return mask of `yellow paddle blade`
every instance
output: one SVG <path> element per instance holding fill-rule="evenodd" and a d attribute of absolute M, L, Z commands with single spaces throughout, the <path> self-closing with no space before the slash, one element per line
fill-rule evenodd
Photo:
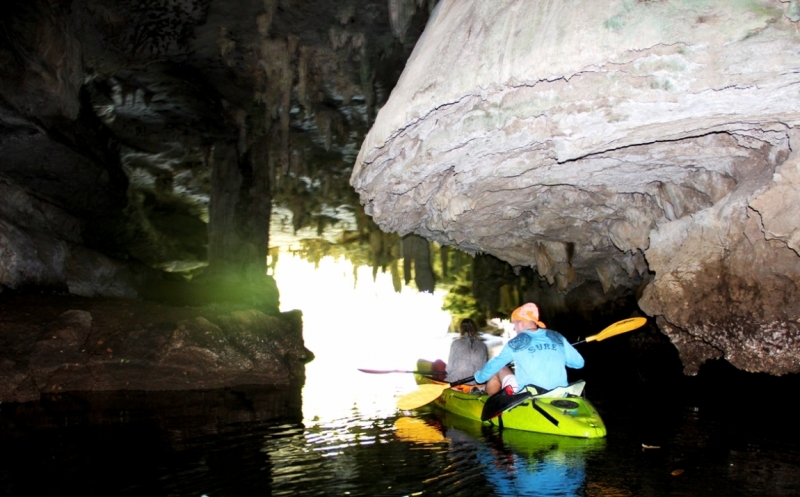
<path fill-rule="evenodd" d="M 585 339 L 586 342 L 599 341 L 636 329 L 642 326 L 647 322 L 647 318 L 638 317 L 636 318 L 631 318 L 619 321 L 609 326 L 596 335 L 589 337 Z"/>
<path fill-rule="evenodd" d="M 418 408 L 431 402 L 437 398 L 445 389 L 449 388 L 449 384 L 423 384 L 425 385 L 420 385 L 418 390 L 402 396 L 396 402 L 397 407 L 402 410 L 410 410 Z"/>
<path fill-rule="evenodd" d="M 435 443 L 444 441 L 446 439 L 440 431 L 418 418 L 406 417 L 402 417 L 397 419 L 394 425 L 396 430 L 396 434 L 400 439 L 413 442 L 424 443 Z"/>

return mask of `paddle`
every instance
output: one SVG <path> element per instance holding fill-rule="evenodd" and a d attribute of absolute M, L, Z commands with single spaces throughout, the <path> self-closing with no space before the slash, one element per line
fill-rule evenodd
<path fill-rule="evenodd" d="M 444 375 L 447 373 L 443 371 L 438 372 L 436 371 L 418 371 L 396 370 L 380 370 L 366 369 L 358 368 L 358 370 L 365 373 L 376 374 L 402 373 L 410 373 L 424 375 Z"/>
<path fill-rule="evenodd" d="M 449 383 L 435 384 L 429 384 L 419 385 L 418 390 L 402 396 L 398 399 L 396 404 L 399 409 L 404 410 L 409 410 L 418 408 L 431 402 L 441 395 L 442 392 L 448 388 L 467 383 L 474 380 L 473 375 L 466 378 Z"/>
<path fill-rule="evenodd" d="M 597 334 L 572 344 L 573 346 L 592 341 L 601 341 L 606 339 L 638 328 L 642 326 L 647 322 L 646 318 L 638 317 L 623 320 L 612 324 Z"/>
<path fill-rule="evenodd" d="M 405 395 L 399 398 L 397 402 L 397 407 L 402 410 L 410 410 L 418 408 L 433 401 L 445 390 L 450 387 L 466 383 L 474 380 L 474 376 L 448 384 L 419 385 L 419 390 Z M 577 345 L 585 342 L 600 341 L 638 328 L 642 326 L 647 322 L 646 318 L 631 318 L 619 321 L 607 327 L 599 333 L 577 342 L 571 345 Z"/>
<path fill-rule="evenodd" d="M 422 419 L 409 417 L 399 417 L 394 424 L 396 436 L 403 440 L 420 443 L 436 443 L 445 441 L 445 438 L 441 431 L 423 421 Z"/>

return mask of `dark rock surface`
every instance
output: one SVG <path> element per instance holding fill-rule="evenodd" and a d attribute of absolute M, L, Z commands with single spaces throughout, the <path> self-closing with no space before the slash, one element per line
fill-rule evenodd
<path fill-rule="evenodd" d="M 302 384 L 305 364 L 314 357 L 303 345 L 301 315 L 298 310 L 273 317 L 257 310 L 228 305 L 217 305 L 199 308 L 169 306 L 124 299 L 85 298 L 47 295 L 12 295 L 5 293 L 0 299 L 3 312 L 0 316 L 0 402 L 37 400 L 41 395 L 74 391 L 134 390 L 147 391 L 208 389 L 253 384 L 285 387 Z"/>
<path fill-rule="evenodd" d="M 310 357 L 302 345 L 300 318 L 279 314 L 279 294 L 274 280 L 265 274 L 273 206 L 292 214 L 292 228 L 323 227 L 344 216 L 352 220 L 357 199 L 347 180 L 359 146 L 391 89 L 426 22 L 434 1 L 222 0 L 33 0 L 0 4 L 0 293 L 2 399 L 33 399 L 41 393 L 74 390 L 213 388 L 240 383 L 281 384 L 297 378 L 299 365 Z M 41 290 L 62 294 L 17 302 L 18 291 L 30 296 Z M 76 300 L 67 296 L 140 300 Z"/>
<path fill-rule="evenodd" d="M 9 195 L 0 195 L 0 284 L 12 288 L 51 286 L 84 296 L 135 297 L 148 283 L 172 275 L 179 279 L 248 282 L 263 276 L 273 205 L 292 213 L 294 229 L 352 216 L 357 200 L 347 180 L 360 143 L 397 79 L 434 2 L 407 0 L 352 2 L 269 0 L 191 0 L 186 2 L 97 0 L 37 0 L 4 3 L 0 11 L 0 185 Z"/>

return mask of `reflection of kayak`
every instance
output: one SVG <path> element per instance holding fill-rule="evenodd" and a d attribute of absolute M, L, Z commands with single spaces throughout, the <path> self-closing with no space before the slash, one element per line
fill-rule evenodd
<path fill-rule="evenodd" d="M 427 423 L 422 419 L 413 417 L 400 417 L 394 422 L 395 433 L 398 438 L 402 440 L 424 444 L 445 442 L 445 438 L 441 431 Z"/>
<path fill-rule="evenodd" d="M 500 434 L 502 441 L 517 454 L 528 458 L 555 450 L 562 453 L 577 454 L 587 454 L 605 448 L 605 438 L 595 438 L 591 439 L 583 438 L 558 436 L 548 434 L 517 430 L 503 430 Z M 471 420 L 446 411 L 437 411 L 436 418 L 448 430 L 454 429 L 472 437 L 477 440 L 486 438 L 487 433 L 482 430 L 487 425 L 477 420 Z M 446 435 L 450 436 L 449 430 Z"/>
<path fill-rule="evenodd" d="M 516 430 L 582 438 L 600 438 L 606 436 L 606 427 L 593 405 L 585 398 L 578 396 L 572 396 L 565 393 L 563 397 L 538 396 L 529 398 L 520 404 L 504 412 L 498 417 L 485 421 L 484 424 L 495 425 Z M 469 392 L 470 386 L 458 386 L 445 389 L 433 403 L 437 407 L 470 420 L 480 421 L 484 406 L 489 398 L 487 394 L 474 394 Z M 422 375 L 414 375 L 418 384 L 444 384 L 438 381 Z M 425 360 L 418 360 L 417 371 L 431 371 L 431 363 Z"/>
<path fill-rule="evenodd" d="M 605 438 L 590 439 L 560 436 L 516 430 L 488 430 L 479 421 L 467 419 L 442 410 L 437 410 L 436 417 L 443 427 L 446 437 L 462 450 L 464 446 L 470 444 L 474 449 L 474 456 L 497 495 L 529 495 L 534 496 L 555 495 L 572 496 L 583 495 L 586 484 L 586 462 L 593 452 L 602 450 L 605 445 Z"/>

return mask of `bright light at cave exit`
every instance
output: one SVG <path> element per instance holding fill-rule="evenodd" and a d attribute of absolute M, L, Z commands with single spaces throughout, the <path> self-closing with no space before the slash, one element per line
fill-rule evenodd
<path fill-rule="evenodd" d="M 345 259 L 323 258 L 318 267 L 285 251 L 279 255 L 274 274 L 280 293 L 281 311 L 300 309 L 303 313 L 303 332 L 306 347 L 315 354 L 315 359 L 306 366 L 306 382 L 303 392 L 303 412 L 306 424 L 354 417 L 386 417 L 396 413 L 395 396 L 415 390 L 413 375 L 400 373 L 386 374 L 369 374 L 361 372 L 357 368 L 414 370 L 417 358 L 446 360 L 450 341 L 454 335 L 447 333 L 451 315 L 442 310 L 444 292 L 423 293 L 405 285 L 400 293 L 394 291 L 390 273 L 379 272 L 374 280 L 371 267 L 360 267 L 355 275 L 353 265 Z"/>

